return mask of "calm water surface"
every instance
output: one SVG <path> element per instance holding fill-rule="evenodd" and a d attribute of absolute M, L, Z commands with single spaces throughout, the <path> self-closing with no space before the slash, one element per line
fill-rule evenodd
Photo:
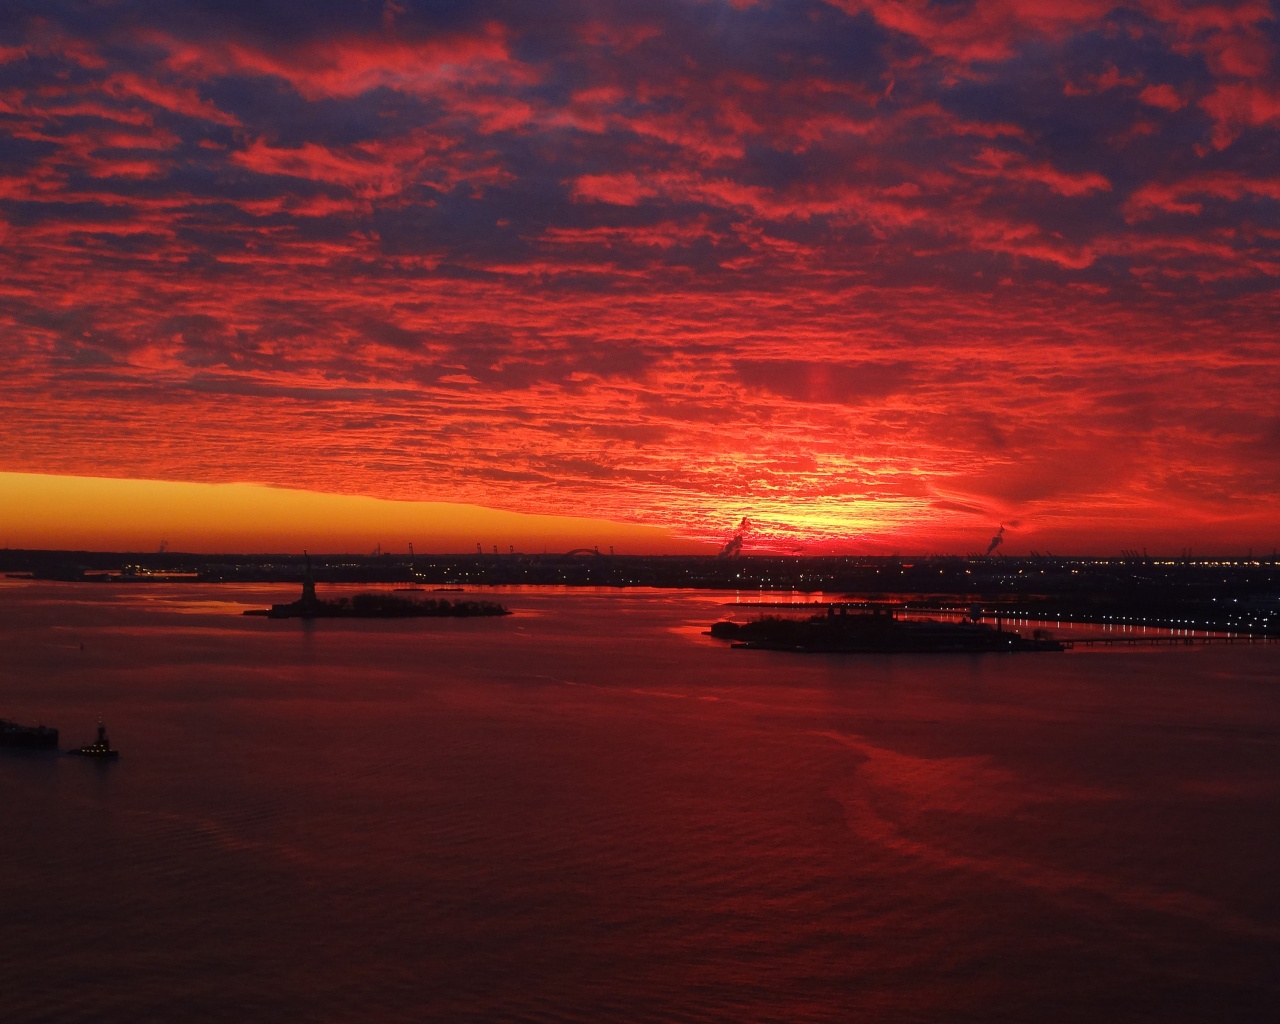
<path fill-rule="evenodd" d="M 976 656 L 809 656 L 733 651 L 703 635 L 725 594 L 511 589 L 498 597 L 518 614 L 500 621 L 276 622 L 240 616 L 242 609 L 293 598 L 296 588 L 11 583 L 0 584 L 0 716 L 59 726 L 64 747 L 90 741 L 100 714 L 123 758 L 112 766 L 15 752 L 0 753 L 0 1016 L 6 1021 L 938 1021 L 1264 1021 L 1280 1004 L 1280 646 Z"/>

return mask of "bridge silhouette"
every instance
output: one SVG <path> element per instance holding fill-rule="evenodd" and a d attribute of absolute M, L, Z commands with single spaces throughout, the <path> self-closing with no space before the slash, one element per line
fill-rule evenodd
<path fill-rule="evenodd" d="M 597 548 L 591 548 L 581 547 L 570 550 L 559 557 L 566 558 L 575 558 L 587 556 L 591 556 L 597 558 L 604 557 Z"/>

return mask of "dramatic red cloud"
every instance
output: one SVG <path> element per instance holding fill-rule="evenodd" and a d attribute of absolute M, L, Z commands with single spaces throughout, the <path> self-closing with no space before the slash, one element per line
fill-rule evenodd
<path fill-rule="evenodd" d="M 522 13 L 480 1 L 446 12 L 407 4 L 318 15 L 305 5 L 181 4 L 148 17 L 54 3 L 0 31 L 0 329 L 3 471 L 199 482 L 249 482 L 335 493 L 603 518 L 717 542 L 746 514 L 755 544 L 779 550 L 976 549 L 1004 522 L 1008 549 L 1269 546 L 1280 542 L 1280 338 L 1280 181 L 1273 156 L 1280 139 L 1280 31 L 1269 5 L 1155 0 L 938 4 L 915 0 L 732 4 L 655 0 L 639 16 L 554 2 Z"/>
<path fill-rule="evenodd" d="M 444 34 L 410 43 L 385 30 L 379 34 L 319 38 L 303 44 L 268 48 L 235 40 L 187 42 L 162 32 L 147 33 L 143 38 L 167 52 L 163 66 L 183 78 L 200 81 L 238 76 L 278 77 L 307 100 L 357 97 L 380 88 L 427 96 L 451 86 L 465 86 L 530 83 L 529 73 L 512 60 L 505 43 L 506 31 L 500 23 L 488 23 L 480 33 Z"/>

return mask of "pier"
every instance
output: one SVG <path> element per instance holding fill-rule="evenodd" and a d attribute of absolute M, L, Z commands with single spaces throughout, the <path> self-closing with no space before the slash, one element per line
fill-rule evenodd
<path fill-rule="evenodd" d="M 890 607 L 900 612 L 949 619 L 995 620 L 1000 627 L 1014 630 L 1031 626 L 1039 630 L 1051 625 L 1060 631 L 1053 636 L 1064 648 L 1108 646 L 1141 647 L 1166 647 L 1273 644 L 1280 641 L 1277 635 L 1180 626 L 1177 619 L 1140 622 L 1129 616 L 1103 615 L 1094 617 L 1070 616 L 1055 612 L 1005 606 L 971 605 L 968 609 L 954 604 L 930 604 L 904 600 L 890 601 L 871 599 L 861 600 L 815 601 L 814 600 L 725 602 L 724 607 L 799 612 L 830 610 L 863 610 Z M 1098 635 L 1072 635 L 1088 625 L 1117 632 Z"/>
<path fill-rule="evenodd" d="M 1243 635 L 1235 636 L 1209 635 L 1195 636 L 1163 635 L 1161 636 L 1103 636 L 1072 638 L 1059 638 L 1067 646 L 1186 646 L 1274 644 L 1280 641 L 1280 637 Z"/>

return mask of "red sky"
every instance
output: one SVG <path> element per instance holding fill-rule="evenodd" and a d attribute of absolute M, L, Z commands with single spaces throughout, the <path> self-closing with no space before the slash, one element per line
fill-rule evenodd
<path fill-rule="evenodd" d="M 704 0 L 393 3 L 77 3 L 18 0 L 0 35 L 0 473 L 153 481 L 233 483 L 611 521 L 665 531 L 644 536 L 720 543 L 748 516 L 749 550 L 980 551 L 1001 523 L 1008 551 L 1235 550 L 1280 544 L 1280 29 L 1271 3 L 853 0 Z M 34 537 L 41 505 L 10 490 L 9 534 Z M 81 496 L 81 537 L 109 536 L 106 514 Z"/>

